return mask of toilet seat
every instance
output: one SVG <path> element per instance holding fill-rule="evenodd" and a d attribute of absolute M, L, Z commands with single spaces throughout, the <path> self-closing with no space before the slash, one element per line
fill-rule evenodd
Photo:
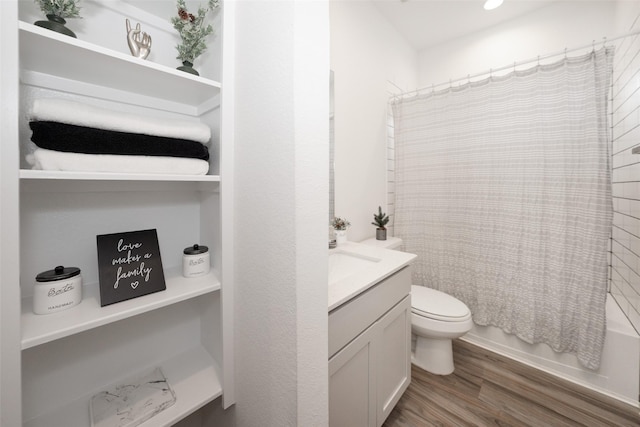
<path fill-rule="evenodd" d="M 471 318 L 471 314 L 467 306 L 461 301 L 452 296 L 440 291 L 422 286 L 411 285 L 411 297 L 412 313 L 424 317 L 435 320 L 446 322 L 464 322 Z"/>

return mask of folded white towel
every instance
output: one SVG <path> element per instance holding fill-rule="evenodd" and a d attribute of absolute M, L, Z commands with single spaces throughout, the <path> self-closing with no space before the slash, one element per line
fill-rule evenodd
<path fill-rule="evenodd" d="M 32 165 L 32 169 L 62 171 L 93 172 L 165 174 L 190 175 L 206 175 L 210 164 L 205 160 L 190 158 L 154 156 L 124 155 L 89 154 L 62 152 L 38 148 L 30 155 L 26 157 L 28 163 Z"/>
<path fill-rule="evenodd" d="M 55 98 L 39 98 L 34 101 L 29 116 L 29 121 L 51 121 L 106 130 L 117 131 L 191 140 L 206 144 L 211 138 L 211 129 L 203 123 L 145 116 L 106 109 L 74 101 Z"/>

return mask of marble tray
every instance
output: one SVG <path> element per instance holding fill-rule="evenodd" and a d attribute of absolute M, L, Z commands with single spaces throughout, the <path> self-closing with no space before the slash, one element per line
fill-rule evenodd
<path fill-rule="evenodd" d="M 92 423 L 92 427 L 134 427 L 139 425 L 174 404 L 176 400 L 175 394 L 160 368 L 156 368 L 146 375 L 122 382 L 93 396 L 90 402 L 90 411 Z"/>

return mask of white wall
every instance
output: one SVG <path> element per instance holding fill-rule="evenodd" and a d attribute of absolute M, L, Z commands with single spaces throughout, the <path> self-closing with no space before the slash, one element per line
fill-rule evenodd
<path fill-rule="evenodd" d="M 474 34 L 462 37 L 419 53 L 419 65 L 418 88 L 428 87 L 483 72 L 546 55 L 590 44 L 594 41 L 602 43 L 603 37 L 613 38 L 621 33 L 614 27 L 616 15 L 616 2 L 609 0 L 599 1 L 566 1 L 556 2 L 511 21 Z M 532 64 L 523 67 L 528 69 Z"/>
<path fill-rule="evenodd" d="M 268 1 L 248 1 L 236 1 L 235 122 L 235 321 L 236 389 L 235 424 L 239 426 L 319 426 L 328 424 L 327 271 L 328 163 L 329 11 L 326 2 Z"/>
<path fill-rule="evenodd" d="M 415 88 L 417 58 L 416 53 L 371 3 L 363 1 L 337 0 L 330 2 L 331 54 L 331 68 L 335 74 L 335 180 L 336 184 L 335 215 L 348 218 L 352 225 L 348 233 L 348 240 L 358 241 L 375 236 L 375 228 L 371 223 L 379 205 L 385 209 L 387 202 L 386 168 L 387 162 L 386 115 L 391 81 L 406 91 Z"/>

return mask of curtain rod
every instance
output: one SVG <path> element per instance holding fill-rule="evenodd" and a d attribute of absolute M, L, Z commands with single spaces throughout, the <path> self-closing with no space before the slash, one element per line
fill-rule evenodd
<path fill-rule="evenodd" d="M 509 65 L 494 69 L 492 68 L 487 71 L 466 76 L 438 84 L 427 86 L 414 90 L 395 95 L 391 98 L 397 99 L 413 94 L 418 94 L 423 91 L 429 90 L 433 91 L 435 88 L 446 85 L 452 86 L 455 83 L 466 80 L 470 82 L 470 79 L 486 75 L 491 76 L 494 72 L 498 72 L 513 68 L 514 69 L 519 66 L 547 59 L 564 54 L 566 56 L 567 53 L 585 49 L 591 47 L 595 49 L 595 45 L 602 42 L 603 48 L 608 41 L 609 43 L 628 37 L 640 34 L 640 30 L 631 32 L 609 39 L 604 36 L 602 41 L 597 42 L 593 39 L 592 43 L 570 49 L 565 48 L 564 50 L 540 56 L 519 62 L 515 62 Z"/>

